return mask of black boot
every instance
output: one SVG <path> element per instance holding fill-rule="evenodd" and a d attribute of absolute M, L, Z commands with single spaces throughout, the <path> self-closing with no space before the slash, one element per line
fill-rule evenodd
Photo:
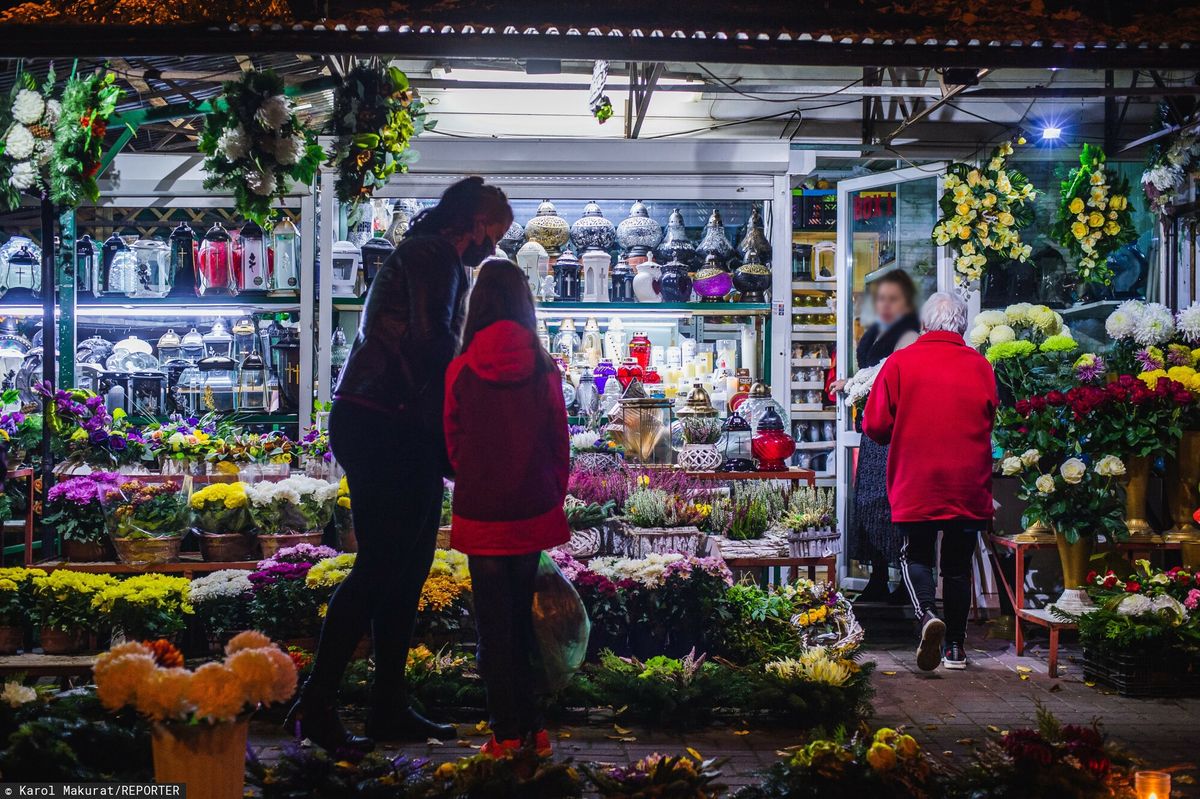
<path fill-rule="evenodd" d="M 308 738 L 314 744 L 335 755 L 348 756 L 355 752 L 362 754 L 374 750 L 374 742 L 369 738 L 352 734 L 343 725 L 338 714 L 336 702 L 332 695 L 305 684 L 285 719 L 284 729 L 302 739 Z"/>
<path fill-rule="evenodd" d="M 366 731 L 374 740 L 400 742 L 425 741 L 431 738 L 442 740 L 451 740 L 457 738 L 456 726 L 449 724 L 440 724 L 427 719 L 413 708 L 406 698 L 389 700 L 374 700 L 370 709 L 366 724 Z"/>

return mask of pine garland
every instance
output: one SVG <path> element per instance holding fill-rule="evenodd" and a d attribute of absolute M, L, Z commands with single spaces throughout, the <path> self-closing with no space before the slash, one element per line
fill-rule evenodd
<path fill-rule="evenodd" d="M 64 89 L 61 114 L 55 129 L 54 149 L 50 165 L 50 188 L 52 202 L 63 208 L 77 208 L 85 199 L 95 203 L 99 198 L 99 189 L 96 178 L 101 166 L 104 140 L 109 120 L 124 91 L 115 83 L 115 73 L 97 70 L 91 74 L 71 76 Z"/>

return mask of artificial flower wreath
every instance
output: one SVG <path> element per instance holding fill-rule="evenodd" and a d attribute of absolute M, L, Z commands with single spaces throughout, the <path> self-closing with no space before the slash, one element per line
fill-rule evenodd
<path fill-rule="evenodd" d="M 359 64 L 349 71 L 336 90 L 332 126 L 335 142 L 329 156 L 329 164 L 338 170 L 335 188 L 339 201 L 355 205 L 367 199 L 396 172 L 404 172 L 418 156 L 410 147 L 410 139 L 435 124 L 427 121 L 423 105 L 411 90 L 407 76 L 399 68 Z"/>
<path fill-rule="evenodd" d="M 204 154 L 205 188 L 233 191 L 237 213 L 261 225 L 269 223 L 272 199 L 284 197 L 292 182 L 306 184 L 313 180 L 323 155 L 314 132 L 299 119 L 290 100 L 284 93 L 284 82 L 275 72 L 248 72 L 242 79 L 225 83 L 221 100 L 208 116 L 199 147 Z"/>
<path fill-rule="evenodd" d="M 1077 273 L 1083 281 L 1108 285 L 1114 274 L 1106 261 L 1118 248 L 1138 238 L 1130 213 L 1128 180 L 1109 173 L 1105 166 L 1106 156 L 1100 147 L 1084 144 L 1080 156 L 1080 167 L 1072 170 L 1062 184 L 1058 217 L 1053 231 L 1056 238 L 1078 262 Z"/>
<path fill-rule="evenodd" d="M 52 65 L 41 87 L 31 73 L 21 72 L 13 85 L 7 106 L 0 109 L 0 127 L 4 132 L 0 142 L 0 202 L 10 211 L 20 206 L 22 192 L 45 190 L 48 186 L 47 170 L 54 148 L 54 130 L 61 114 L 61 104 L 52 97 L 55 84 L 55 74 Z"/>
<path fill-rule="evenodd" d="M 99 189 L 96 178 L 102 163 L 103 145 L 109 119 L 114 112 L 123 92 L 115 82 L 116 74 L 106 71 L 96 71 L 86 75 L 72 75 L 64 88 L 61 113 L 54 134 L 54 146 L 50 166 L 50 188 L 52 201 L 61 207 L 77 207 L 85 199 L 95 203 L 99 198 Z"/>
<path fill-rule="evenodd" d="M 1037 193 L 1022 173 L 1007 168 L 1007 159 L 1013 152 L 1012 142 L 1005 141 L 993 150 L 985 166 L 978 168 L 965 163 L 950 164 L 944 183 L 945 190 L 939 202 L 942 213 L 931 234 L 937 246 L 950 246 L 955 252 L 954 262 L 956 283 L 964 286 L 981 279 L 987 267 L 1012 260 L 1024 262 L 1031 254 L 1031 246 L 1021 242 L 1020 231 L 1035 219 L 1032 203 Z"/>

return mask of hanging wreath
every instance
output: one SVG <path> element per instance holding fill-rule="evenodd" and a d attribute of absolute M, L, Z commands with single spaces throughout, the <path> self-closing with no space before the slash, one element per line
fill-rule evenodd
<path fill-rule="evenodd" d="M 1053 234 L 1072 256 L 1078 258 L 1077 273 L 1083 281 L 1107 284 L 1111 282 L 1113 274 L 1107 263 L 1108 257 L 1119 248 L 1137 238 L 1129 206 L 1129 180 L 1111 175 L 1105 167 L 1106 156 L 1101 148 L 1085 144 L 1080 155 L 1080 167 L 1073 169 L 1062 183 L 1060 204 Z"/>
<path fill-rule="evenodd" d="M 272 199 L 284 197 L 292 183 L 309 184 L 313 179 L 324 155 L 314 132 L 299 119 L 289 98 L 285 97 L 283 80 L 272 71 L 249 72 L 239 80 L 225 83 L 221 100 L 208 116 L 199 149 L 204 153 L 205 188 L 229 191 L 234 194 L 236 211 L 260 225 L 268 225 Z"/>
<path fill-rule="evenodd" d="M 87 75 L 74 75 L 68 80 L 63 92 L 62 111 L 55 130 L 53 155 L 50 164 L 50 188 L 52 201 L 61 207 L 78 207 L 85 199 L 95 203 L 99 198 L 99 189 L 96 178 L 101 166 L 104 140 L 109 119 L 114 112 L 123 92 L 115 82 L 115 73 L 98 71 Z"/>
<path fill-rule="evenodd" d="M 1006 141 L 993 150 L 985 167 L 974 167 L 965 163 L 951 163 L 944 181 L 945 190 L 939 202 L 942 214 L 932 231 L 932 238 L 938 246 L 950 246 L 954 253 L 955 278 L 958 285 L 967 285 L 981 279 L 986 268 L 1012 260 L 1023 262 L 1030 256 L 1031 246 L 1021 242 L 1020 231 L 1034 220 L 1033 202 L 1038 194 L 1023 173 L 1007 168 L 1007 159 L 1013 152 L 1012 142 Z"/>
<path fill-rule="evenodd" d="M 1200 134 L 1195 129 L 1187 132 L 1178 131 L 1169 137 L 1166 142 L 1152 152 L 1140 181 L 1151 210 L 1160 214 L 1167 208 L 1181 200 L 1190 176 L 1200 170 Z"/>
<path fill-rule="evenodd" d="M 55 74 L 52 64 L 45 80 L 39 88 L 36 78 L 28 72 L 22 72 L 17 78 L 10 92 L 9 101 L 0 112 L 0 124 L 4 131 L 0 144 L 0 198 L 7 209 L 12 210 L 20 206 L 22 192 L 42 192 L 48 188 L 48 169 L 54 149 L 54 130 L 61 114 L 61 105 L 53 96 Z"/>
<path fill-rule="evenodd" d="M 329 165 L 337 168 L 336 193 L 341 202 L 355 205 L 370 198 L 375 190 L 385 185 L 393 174 L 406 171 L 419 155 L 410 145 L 412 138 L 433 127 L 435 123 L 427 121 L 424 106 L 411 90 L 406 74 L 396 67 L 377 67 L 361 64 L 351 69 L 337 89 L 334 100 L 333 126 L 334 148 L 329 154 Z"/>

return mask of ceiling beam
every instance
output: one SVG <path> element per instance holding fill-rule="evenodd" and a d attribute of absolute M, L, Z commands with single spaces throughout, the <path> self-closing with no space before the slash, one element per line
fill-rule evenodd
<path fill-rule="evenodd" d="M 942 97 L 910 115 L 896 128 L 882 139 L 882 144 L 888 144 L 904 131 L 963 93 L 968 87 L 964 85 L 944 86 L 944 92 Z M 977 79 L 982 79 L 993 70 L 985 68 L 977 71 Z"/>

